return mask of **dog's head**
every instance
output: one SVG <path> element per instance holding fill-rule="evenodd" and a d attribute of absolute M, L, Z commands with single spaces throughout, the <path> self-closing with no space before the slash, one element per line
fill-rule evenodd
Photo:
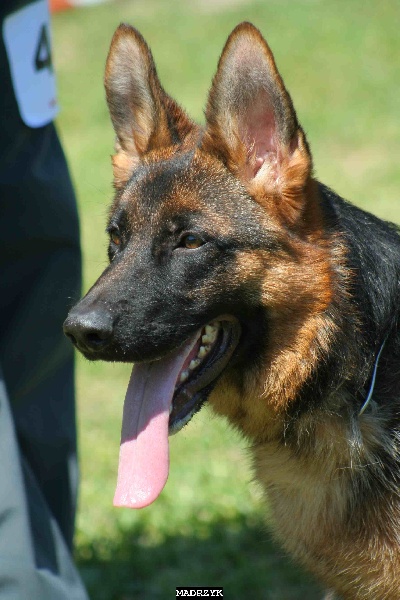
<path fill-rule="evenodd" d="M 290 352 L 295 353 L 299 329 L 303 328 L 302 344 L 315 333 L 309 317 L 329 301 L 328 275 L 322 257 L 320 213 L 306 140 L 269 48 L 257 29 L 245 22 L 233 30 L 222 53 L 207 104 L 205 129 L 196 126 L 161 86 L 149 48 L 137 30 L 122 24 L 114 34 L 107 62 L 105 78 L 107 101 L 117 137 L 113 160 L 115 195 L 108 222 L 110 264 L 84 298 L 72 309 L 64 325 L 65 332 L 86 358 L 136 363 L 127 395 L 122 437 L 131 450 L 121 457 L 128 470 L 153 451 L 152 467 L 147 463 L 136 477 L 142 480 L 141 491 L 123 484 L 116 502 L 129 505 L 145 505 L 157 494 L 145 490 L 161 486 L 148 471 L 164 470 L 156 479 L 165 478 L 165 436 L 180 429 L 211 394 L 217 409 L 228 414 L 245 410 L 224 399 L 223 389 L 235 388 L 236 397 L 245 395 L 249 373 L 261 382 L 260 369 L 275 373 L 271 386 L 283 386 L 283 369 L 289 370 Z M 139 437 L 147 440 L 145 445 L 139 447 Z"/>

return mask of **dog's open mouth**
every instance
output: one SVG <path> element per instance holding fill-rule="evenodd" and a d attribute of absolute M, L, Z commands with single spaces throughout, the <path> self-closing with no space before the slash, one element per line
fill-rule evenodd
<path fill-rule="evenodd" d="M 122 428 L 117 487 L 113 505 L 140 508 L 153 502 L 165 485 L 168 476 L 169 464 L 168 435 L 178 432 L 199 409 L 207 398 L 220 376 L 230 361 L 240 339 L 241 329 L 237 320 L 230 317 L 222 317 L 211 322 L 199 331 L 181 347 L 161 359 L 148 363 L 141 363 L 134 366 L 125 399 Z"/>
<path fill-rule="evenodd" d="M 178 376 L 170 409 L 169 426 L 169 435 L 173 434 L 179 431 L 192 417 L 196 413 L 207 398 L 218 378 L 227 365 L 237 345 L 240 335 L 240 327 L 237 321 L 229 320 L 216 320 L 205 326 L 201 331 L 193 347 L 189 353 Z"/>

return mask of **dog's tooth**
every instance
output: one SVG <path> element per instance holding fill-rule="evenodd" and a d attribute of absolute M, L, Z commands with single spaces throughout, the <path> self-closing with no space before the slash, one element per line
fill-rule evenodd
<path fill-rule="evenodd" d="M 208 349 L 204 346 L 200 346 L 199 353 L 198 351 L 198 356 L 199 358 L 203 358 L 207 355 L 208 351 Z"/>
<path fill-rule="evenodd" d="M 204 329 L 205 333 L 203 334 L 201 339 L 204 346 L 205 346 L 207 351 L 207 353 L 209 349 L 207 347 L 215 341 L 218 334 L 218 327 L 211 324 L 207 324 Z M 206 355 L 204 354 L 200 354 L 200 350 L 198 356 L 202 357 Z"/>
<path fill-rule="evenodd" d="M 188 378 L 189 376 L 189 372 L 186 370 L 182 372 L 180 376 L 180 381 L 181 383 L 185 382 Z"/>
<path fill-rule="evenodd" d="M 191 361 L 189 365 L 189 369 L 193 370 L 194 369 L 199 366 L 199 364 L 202 362 L 198 359 L 195 359 Z"/>
<path fill-rule="evenodd" d="M 205 329 L 205 333 L 208 335 L 212 335 L 213 333 L 217 331 L 217 327 L 213 325 L 209 324 L 210 325 L 206 325 Z"/>
<path fill-rule="evenodd" d="M 209 337 L 209 338 L 212 344 L 216 339 L 217 337 L 217 331 L 215 331 L 207 336 Z"/>

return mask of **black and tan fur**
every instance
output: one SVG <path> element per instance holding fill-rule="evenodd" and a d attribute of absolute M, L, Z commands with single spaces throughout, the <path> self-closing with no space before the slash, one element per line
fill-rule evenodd
<path fill-rule="evenodd" d="M 161 87 L 150 51 L 138 31 L 121 24 L 114 36 L 107 62 L 105 82 L 108 105 L 117 136 L 116 153 L 113 158 L 115 197 L 110 213 L 110 265 L 69 317 L 65 330 L 88 357 L 124 361 L 153 360 L 177 347 L 195 330 L 220 314 L 233 314 L 241 323 L 242 335 L 237 351 L 217 382 L 208 400 L 216 413 L 226 416 L 252 443 L 256 475 L 264 489 L 274 517 L 275 532 L 282 545 L 329 588 L 348 600 L 398 600 L 400 596 L 400 356 L 399 310 L 400 240 L 396 228 L 345 202 L 313 177 L 311 153 L 271 52 L 258 30 L 246 22 L 234 29 L 222 53 L 207 104 L 205 129 L 195 125 Z M 377 354 L 385 339 L 371 405 L 359 416 L 369 386 Z M 182 241 L 184 232 L 193 232 L 203 240 L 200 248 L 188 249 Z M 104 326 L 105 313 L 114 317 Z"/>

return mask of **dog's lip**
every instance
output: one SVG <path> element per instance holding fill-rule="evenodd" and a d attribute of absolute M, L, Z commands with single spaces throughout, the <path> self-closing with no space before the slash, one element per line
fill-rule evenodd
<path fill-rule="evenodd" d="M 177 381 L 171 407 L 169 422 L 169 434 L 171 435 L 179 431 L 192 417 L 200 408 L 210 394 L 218 379 L 229 363 L 241 337 L 241 327 L 239 322 L 235 317 L 228 315 L 223 315 L 208 323 L 218 327 L 217 335 L 208 353 L 194 370 L 190 372 L 188 380 L 183 382 Z M 198 347 L 201 343 L 202 336 L 207 326 L 203 326 L 199 333 Z"/>

